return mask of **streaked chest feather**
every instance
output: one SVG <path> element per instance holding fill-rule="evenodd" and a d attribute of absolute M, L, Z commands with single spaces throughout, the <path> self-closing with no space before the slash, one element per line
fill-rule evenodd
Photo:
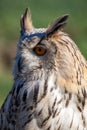
<path fill-rule="evenodd" d="M 85 116 L 87 111 L 85 107 L 86 107 L 86 105 L 83 109 L 82 107 L 82 103 L 79 102 L 78 99 L 77 95 L 65 92 L 64 90 L 61 90 L 60 86 L 55 86 L 51 87 L 52 85 L 50 87 L 50 89 L 48 88 L 50 90 L 49 92 L 44 98 L 37 106 L 36 111 L 37 118 L 36 119 L 38 127 L 44 130 L 86 130 L 87 128 L 86 123 L 87 125 L 87 117 Z"/>
<path fill-rule="evenodd" d="M 32 130 L 36 129 L 37 130 L 86 130 L 87 126 L 86 127 L 87 121 L 87 117 L 85 116 L 87 112 L 86 108 L 86 104 L 83 108 L 82 103 L 79 99 L 76 94 L 69 93 L 64 89 L 60 86 L 56 86 L 55 80 L 53 75 L 49 78 L 48 78 L 46 82 L 44 80 L 40 80 L 43 81 L 40 83 L 39 81 L 40 87 L 39 85 L 39 89 L 35 89 L 34 92 L 33 98 L 36 103 L 35 104 L 35 108 L 32 114 L 33 114 L 32 119 L 30 116 L 30 120 L 26 124 L 25 130 L 31 129 Z"/>
<path fill-rule="evenodd" d="M 27 130 L 86 130 L 87 128 L 87 119 L 86 115 L 87 111 L 86 109 L 87 107 L 85 102 L 83 106 L 83 104 L 82 102 L 76 94 L 73 94 L 66 91 L 65 88 L 56 85 L 56 82 L 54 78 L 54 74 L 49 77 L 45 81 L 43 77 L 41 81 L 41 79 L 36 81 L 26 82 L 22 80 L 18 81 L 18 84 L 16 81 L 15 88 L 12 93 L 11 96 L 10 94 L 4 106 L 6 108 L 5 111 L 3 107 L 3 110 L 9 115 L 4 116 L 4 112 L 3 115 L 3 120 L 5 124 L 9 123 L 8 127 L 12 130 L 20 130 L 18 129 Z M 9 122 L 8 120 L 9 117 Z M 15 128 L 14 126 L 15 124 Z"/>

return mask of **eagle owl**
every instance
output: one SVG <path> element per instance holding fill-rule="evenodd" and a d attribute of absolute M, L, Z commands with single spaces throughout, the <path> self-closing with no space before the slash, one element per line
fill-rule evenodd
<path fill-rule="evenodd" d="M 56 20 L 55 22 L 46 28 L 42 28 L 38 29 L 34 28 L 29 11 L 27 8 L 20 21 L 21 25 L 21 33 L 17 47 L 17 51 L 14 64 L 14 68 L 13 72 L 14 76 L 14 82 L 13 86 L 0 110 L 0 130 L 87 130 L 87 63 L 76 45 L 67 34 L 62 31 L 63 27 L 67 21 L 68 15 L 65 15 Z"/>

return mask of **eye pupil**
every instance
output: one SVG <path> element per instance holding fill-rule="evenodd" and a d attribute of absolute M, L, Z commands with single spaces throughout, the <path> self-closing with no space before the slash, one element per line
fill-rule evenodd
<path fill-rule="evenodd" d="M 38 50 L 40 53 L 42 49 L 40 48 L 38 48 Z"/>

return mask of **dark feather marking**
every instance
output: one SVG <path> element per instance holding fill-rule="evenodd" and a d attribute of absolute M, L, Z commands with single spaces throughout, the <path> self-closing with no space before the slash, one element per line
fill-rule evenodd
<path fill-rule="evenodd" d="M 15 87 L 16 83 L 14 83 L 12 91 L 12 95 L 14 95 L 15 89 Z"/>
<path fill-rule="evenodd" d="M 39 86 L 35 86 L 34 91 L 34 93 L 33 100 L 35 104 L 37 101 L 39 89 Z"/>
<path fill-rule="evenodd" d="M 51 112 L 49 107 L 48 110 L 48 115 L 43 121 L 41 125 L 42 126 L 44 126 L 47 121 L 48 121 L 51 116 Z"/>
<path fill-rule="evenodd" d="M 60 108 L 57 114 L 56 114 L 58 117 L 62 109 Z"/>
<path fill-rule="evenodd" d="M 33 106 L 29 106 L 26 110 L 27 111 L 32 111 L 34 107 Z"/>
<path fill-rule="evenodd" d="M 61 126 L 61 124 L 60 124 L 57 130 L 60 130 Z"/>
<path fill-rule="evenodd" d="M 25 103 L 23 107 L 22 106 L 22 111 L 24 111 L 25 110 L 27 105 Z"/>
<path fill-rule="evenodd" d="M 82 105 L 84 108 L 85 104 L 85 99 L 83 99 L 82 101 Z"/>
<path fill-rule="evenodd" d="M 22 98 L 23 102 L 25 102 L 27 98 L 27 90 L 25 90 Z"/>
<path fill-rule="evenodd" d="M 49 119 L 51 115 L 48 115 L 43 121 L 41 125 L 42 126 L 46 125 L 45 124 Z"/>
<path fill-rule="evenodd" d="M 21 80 L 19 84 L 18 84 L 16 92 L 15 92 L 17 96 L 18 96 L 20 89 L 25 85 L 23 84 L 27 81 L 26 80 L 22 80 L 22 83 Z M 15 85 L 14 88 L 15 90 Z M 14 95 L 14 92 L 13 93 Z"/>
<path fill-rule="evenodd" d="M 22 127 L 25 127 L 27 123 L 30 123 L 32 121 L 34 112 L 32 112 L 29 116 L 28 114 L 28 119 L 27 120 L 23 125 Z"/>
<path fill-rule="evenodd" d="M 79 67 L 78 70 L 76 74 L 76 77 L 78 85 L 81 85 L 81 80 L 79 78 L 79 74 L 80 76 L 79 71 Z"/>
<path fill-rule="evenodd" d="M 50 91 L 51 93 L 53 90 L 53 88 L 51 88 Z"/>
<path fill-rule="evenodd" d="M 56 97 L 52 106 L 52 111 L 54 109 L 57 99 L 57 97 Z"/>
<path fill-rule="evenodd" d="M 82 89 L 82 92 L 84 99 L 87 98 L 87 94 L 85 89 L 86 88 Z"/>
<path fill-rule="evenodd" d="M 12 125 L 14 125 L 15 127 L 16 121 L 17 120 L 11 120 Z"/>
<path fill-rule="evenodd" d="M 67 107 L 69 103 L 69 101 L 70 101 L 72 96 L 70 92 L 69 95 L 69 96 L 66 101 L 65 106 Z"/>
<path fill-rule="evenodd" d="M 58 119 L 56 124 L 58 125 L 60 120 L 60 118 Z"/>
<path fill-rule="evenodd" d="M 23 58 L 21 57 L 19 57 L 17 61 L 17 66 L 16 64 L 18 73 L 20 72 L 21 73 L 22 68 Z"/>
<path fill-rule="evenodd" d="M 22 127 L 25 127 L 27 123 L 30 123 L 33 119 L 33 117 L 30 118 L 26 121 Z"/>
<path fill-rule="evenodd" d="M 79 95 L 79 91 L 77 97 L 79 103 L 81 103 L 81 97 Z"/>
<path fill-rule="evenodd" d="M 87 96 L 85 88 L 83 89 L 82 90 L 83 99 L 81 99 L 80 95 L 79 97 L 80 93 L 78 90 L 77 98 L 79 103 L 83 103 L 82 104 L 83 109 L 85 105 L 85 101 L 87 97 Z"/>
<path fill-rule="evenodd" d="M 82 112 L 82 108 L 81 110 L 80 106 L 77 106 L 78 110 L 81 112 Z"/>
<path fill-rule="evenodd" d="M 85 119 L 82 112 L 82 117 L 84 128 L 86 125 Z"/>
<path fill-rule="evenodd" d="M 38 116 L 41 115 L 43 109 L 42 109 L 38 112 Z"/>
<path fill-rule="evenodd" d="M 15 99 L 15 106 L 17 106 L 17 109 L 20 104 L 20 99 L 16 98 L 18 99 Z"/>
<path fill-rule="evenodd" d="M 44 90 L 43 97 L 46 95 L 47 91 L 47 86 L 48 88 L 47 83 L 47 79 L 44 86 Z"/>
<path fill-rule="evenodd" d="M 46 129 L 49 130 L 50 130 L 51 126 L 51 125 Z"/>
<path fill-rule="evenodd" d="M 53 118 L 54 118 L 57 112 L 58 108 L 56 108 L 56 109 L 53 113 Z"/>
<path fill-rule="evenodd" d="M 63 99 L 61 98 L 57 103 L 57 105 L 61 103 Z"/>
<path fill-rule="evenodd" d="M 69 128 L 73 127 L 72 126 L 74 117 L 74 112 L 72 118 Z"/>

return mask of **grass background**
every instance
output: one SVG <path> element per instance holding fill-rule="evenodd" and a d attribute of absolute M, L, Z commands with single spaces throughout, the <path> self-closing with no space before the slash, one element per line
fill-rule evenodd
<path fill-rule="evenodd" d="M 36 27 L 47 27 L 48 25 L 48 23 L 50 23 L 54 20 L 60 16 L 64 14 L 69 14 L 69 20 L 67 25 L 65 28 L 65 29 L 70 36 L 76 43 L 85 57 L 87 58 L 87 0 L 42 0 L 44 1 L 38 0 L 14 0 L 16 1 L 8 0 L 0 0 L 0 48 L 2 48 L 3 46 L 4 49 L 11 48 L 12 45 L 16 46 L 16 41 L 17 43 L 20 33 L 20 17 L 23 13 L 26 7 L 29 7 L 31 11 L 33 23 L 35 26 Z M 0 67 L 0 105 L 2 104 L 11 87 L 12 87 L 13 82 L 12 73 L 12 66 L 11 64 L 10 69 L 8 69 L 8 65 L 6 68 L 2 67 Z M 4 59 L 6 59 L 2 56 L 1 55 L 2 60 L 0 61 L 2 64 Z M 4 64 L 6 63 L 5 61 Z"/>

